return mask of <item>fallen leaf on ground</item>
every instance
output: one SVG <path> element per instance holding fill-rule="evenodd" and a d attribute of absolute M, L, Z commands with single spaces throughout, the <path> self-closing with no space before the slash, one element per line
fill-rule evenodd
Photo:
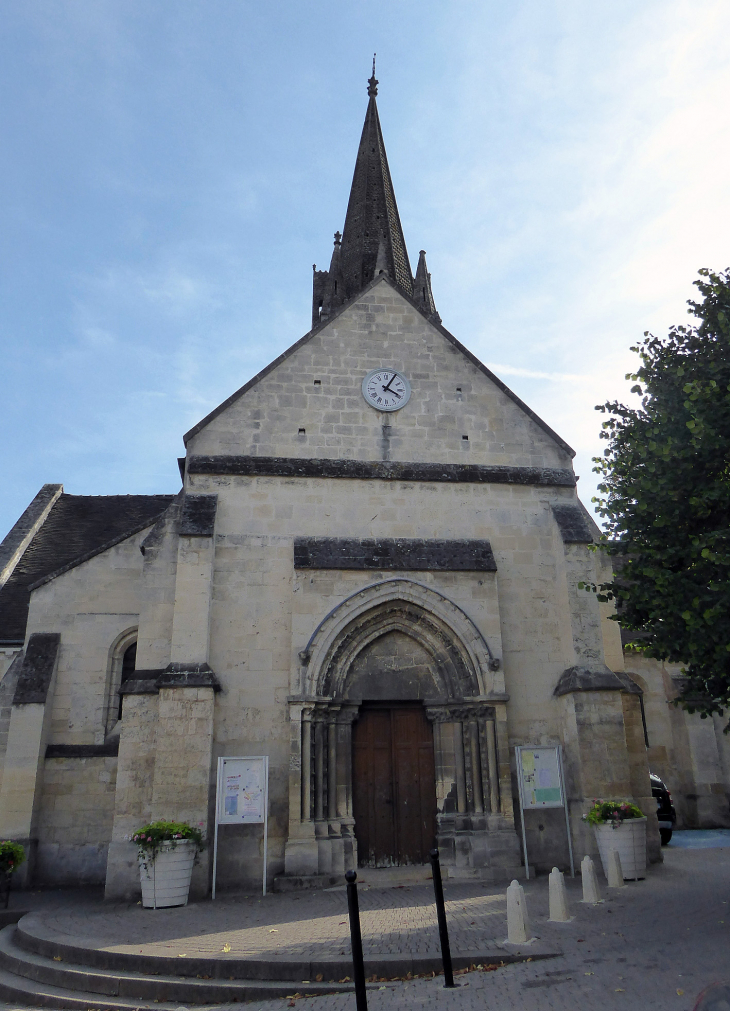
<path fill-rule="evenodd" d="M 278 929 L 274 928 L 272 929 L 270 929 L 269 932 L 279 932 Z"/>
<path fill-rule="evenodd" d="M 323 979 L 323 975 L 322 973 L 318 973 L 315 977 L 316 982 L 321 982 Z"/>
<path fill-rule="evenodd" d="M 678 996 L 682 996 L 684 994 L 684 990 L 682 989 L 677 989 L 676 992 Z"/>
<path fill-rule="evenodd" d="M 231 948 L 231 946 L 227 941 L 221 950 L 226 953 L 230 952 Z"/>

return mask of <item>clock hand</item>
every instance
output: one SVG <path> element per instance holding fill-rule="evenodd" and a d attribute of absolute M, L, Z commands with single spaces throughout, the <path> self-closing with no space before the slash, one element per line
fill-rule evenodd
<path fill-rule="evenodd" d="M 387 386 L 383 387 L 383 392 L 387 392 L 389 389 L 391 384 L 394 380 L 396 377 L 397 373 L 394 373 L 390 381 L 389 381 Z M 394 392 L 396 391 L 391 391 Z"/>

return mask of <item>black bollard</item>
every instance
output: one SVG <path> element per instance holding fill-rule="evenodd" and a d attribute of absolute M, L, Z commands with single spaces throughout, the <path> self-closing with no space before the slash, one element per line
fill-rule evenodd
<path fill-rule="evenodd" d="M 346 871 L 348 905 L 353 965 L 353 978 L 355 986 L 357 1011 L 367 1011 L 367 1003 L 364 964 L 359 913 L 359 908 L 356 879 L 357 875 L 355 871 Z"/>
<path fill-rule="evenodd" d="M 437 914 L 445 981 L 444 988 L 454 988 L 460 985 L 454 982 L 451 956 L 446 917 L 438 848 L 430 850 L 430 856 Z"/>

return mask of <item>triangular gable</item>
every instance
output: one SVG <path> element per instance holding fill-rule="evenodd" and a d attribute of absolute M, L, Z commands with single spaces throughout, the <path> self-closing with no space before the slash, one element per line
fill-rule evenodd
<path fill-rule="evenodd" d="M 383 283 L 388 285 L 425 319 L 472 364 L 484 375 L 555 442 L 565 452 L 574 458 L 575 451 L 469 350 L 441 324 L 436 322 L 409 296 L 399 287 L 393 284 L 387 275 L 379 275 L 355 296 L 347 301 L 324 322 L 311 330 L 286 350 L 206 416 L 182 437 L 185 444 L 228 408 L 316 335 L 330 325 L 351 306 L 361 299 L 377 285 Z"/>

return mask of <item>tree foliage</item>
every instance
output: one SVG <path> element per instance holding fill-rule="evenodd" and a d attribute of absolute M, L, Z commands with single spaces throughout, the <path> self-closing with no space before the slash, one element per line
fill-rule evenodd
<path fill-rule="evenodd" d="M 687 303 L 698 322 L 692 326 L 673 326 L 666 337 L 658 338 L 646 332 L 642 343 L 633 349 L 642 360 L 639 368 L 627 377 L 637 384 L 631 389 L 642 397 L 639 409 L 611 401 L 595 408 L 606 415 L 600 436 L 609 443 L 593 470 L 601 475 L 600 496 L 594 500 L 607 526 L 602 548 L 614 557 L 615 579 L 600 588 L 604 599 L 616 598 L 622 626 L 640 634 L 635 647 L 653 658 L 682 663 L 687 679 L 680 698 L 689 709 L 709 716 L 730 706 L 730 269 L 717 274 L 703 268 L 695 282 L 703 300 Z"/>

